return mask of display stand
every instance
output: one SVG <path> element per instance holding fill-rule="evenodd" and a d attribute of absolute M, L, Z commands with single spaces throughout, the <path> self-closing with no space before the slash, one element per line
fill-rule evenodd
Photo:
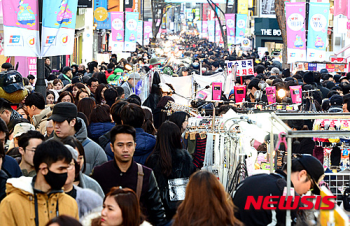
<path fill-rule="evenodd" d="M 294 131 L 281 120 L 295 120 L 324 119 L 350 119 L 350 114 L 342 113 L 291 113 L 271 113 L 271 132 L 270 136 L 271 140 L 270 144 L 270 153 L 273 153 L 274 150 L 273 135 L 274 126 L 278 124 L 283 127 L 286 133 L 287 143 L 287 196 L 290 196 L 291 180 L 292 145 L 292 138 L 301 138 L 324 137 L 328 138 L 331 137 L 338 137 L 345 136 L 349 135 L 349 131 L 314 131 L 310 130 Z M 291 226 L 291 211 L 287 209 L 286 216 L 286 226 Z M 270 163 L 273 163 L 272 154 L 270 156 Z M 272 173 L 272 166 L 271 171 Z"/>

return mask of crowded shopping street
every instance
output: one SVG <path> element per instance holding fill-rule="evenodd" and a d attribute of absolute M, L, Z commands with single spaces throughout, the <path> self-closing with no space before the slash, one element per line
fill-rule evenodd
<path fill-rule="evenodd" d="M 128 1 L 107 0 L 0 0 L 0 225 L 9 226 L 260 226 L 348 226 L 350 222 L 350 86 L 350 0 L 291 1 L 277 0 L 139 0 Z"/>

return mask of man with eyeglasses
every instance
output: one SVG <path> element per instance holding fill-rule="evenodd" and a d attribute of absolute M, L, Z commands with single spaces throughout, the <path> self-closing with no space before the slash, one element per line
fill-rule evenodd
<path fill-rule="evenodd" d="M 32 177 L 36 175 L 36 172 L 34 166 L 33 160 L 36 148 L 39 145 L 44 141 L 44 137 L 40 132 L 36 131 L 28 131 L 27 133 L 23 133 L 18 139 L 19 151 L 22 157 L 21 161 L 19 165 L 21 169 L 23 176 Z"/>
<path fill-rule="evenodd" d="M 246 225 L 264 226 L 269 225 L 285 225 L 286 219 L 286 211 L 278 208 L 279 203 L 273 205 L 277 210 L 255 209 L 251 204 L 249 209 L 245 209 L 248 196 L 253 196 L 254 200 L 258 200 L 258 197 L 275 196 L 286 196 L 287 178 L 287 166 L 285 165 L 282 170 L 276 170 L 275 173 L 267 174 L 259 174 L 251 176 L 247 178 L 239 184 L 234 195 L 233 202 L 238 209 L 234 216 Z M 323 178 L 324 174 L 324 168 L 320 161 L 314 157 L 309 155 L 301 155 L 292 160 L 291 173 L 291 195 L 298 196 L 304 195 L 310 190 L 317 195 L 321 194 L 318 184 Z M 303 212 L 297 208 L 296 210 L 292 210 L 291 213 L 292 224 L 305 220 Z"/>

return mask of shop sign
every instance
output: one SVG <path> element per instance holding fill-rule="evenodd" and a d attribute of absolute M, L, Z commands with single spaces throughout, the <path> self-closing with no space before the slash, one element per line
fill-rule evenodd
<path fill-rule="evenodd" d="M 78 8 L 92 8 L 92 0 L 79 0 L 78 3 Z"/>
<path fill-rule="evenodd" d="M 255 35 L 258 36 L 281 36 L 281 31 L 278 24 L 277 19 L 273 18 L 255 18 L 254 26 L 255 30 Z"/>
<path fill-rule="evenodd" d="M 245 76 L 254 75 L 254 67 L 253 60 L 251 59 L 247 60 L 242 60 L 234 61 L 230 61 L 227 63 L 228 69 L 228 74 L 232 73 L 234 66 L 236 66 L 236 76 Z"/>

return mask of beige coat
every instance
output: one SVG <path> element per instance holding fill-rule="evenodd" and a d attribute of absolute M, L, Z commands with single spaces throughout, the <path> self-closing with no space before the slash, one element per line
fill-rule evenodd
<path fill-rule="evenodd" d="M 46 131 L 47 119 L 48 119 L 51 112 L 51 109 L 48 107 L 41 111 L 41 113 L 32 117 L 32 123 L 37 131 L 38 131 L 42 134 L 45 135 Z"/>

